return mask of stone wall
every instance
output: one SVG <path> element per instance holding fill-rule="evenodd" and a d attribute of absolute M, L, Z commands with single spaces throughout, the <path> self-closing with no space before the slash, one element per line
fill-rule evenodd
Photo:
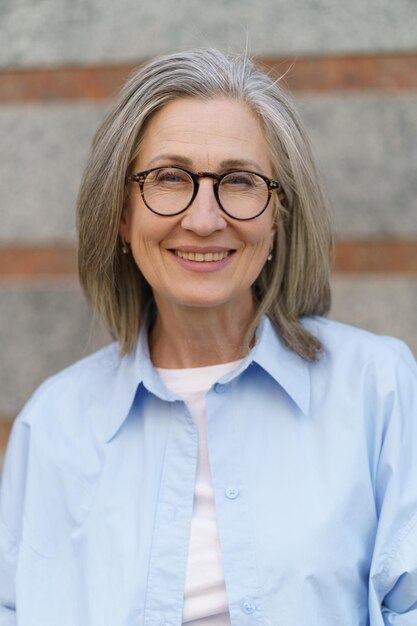
<path fill-rule="evenodd" d="M 47 376 L 99 346 L 106 338 L 93 324 L 77 284 L 73 249 L 75 244 L 74 205 L 80 176 L 94 130 L 105 111 L 110 97 L 135 65 L 154 54 L 191 46 L 210 45 L 233 51 L 248 48 L 264 62 L 283 74 L 309 131 L 333 202 L 338 245 L 334 276 L 334 303 L 331 316 L 382 333 L 400 336 L 417 352 L 416 314 L 417 310 L 417 6 L 414 0 L 352 0 L 347 4 L 334 0 L 258 0 L 212 0 L 209 4 L 192 0 L 159 0 L 153 3 L 137 0 L 41 0 L 4 0 L 0 5 L 0 346 L 0 450 L 4 448 L 11 422 L 35 387 Z"/>

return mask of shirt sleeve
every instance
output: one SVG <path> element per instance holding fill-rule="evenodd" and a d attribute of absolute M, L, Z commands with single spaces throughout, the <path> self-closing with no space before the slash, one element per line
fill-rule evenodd
<path fill-rule="evenodd" d="M 369 595 L 371 626 L 383 624 L 387 626 L 415 626 L 417 622 L 417 367 L 412 355 L 403 344 L 398 343 L 399 357 L 394 375 L 387 374 L 386 368 L 382 366 L 382 383 L 384 387 L 384 428 L 382 444 L 377 466 L 376 481 L 376 502 L 378 517 L 378 528 L 370 576 L 370 591 Z"/>
<path fill-rule="evenodd" d="M 16 624 L 15 601 L 15 594 L 14 581 L 16 569 L 17 557 L 17 547 L 15 539 L 10 534 L 4 523 L 0 519 L 0 626 L 13 626 Z"/>
<path fill-rule="evenodd" d="M 26 479 L 28 440 L 29 431 L 27 426 L 16 420 L 9 440 L 3 470 L 0 495 L 0 626 L 16 626 L 16 592 L 15 585 L 23 511 L 23 507 Z"/>

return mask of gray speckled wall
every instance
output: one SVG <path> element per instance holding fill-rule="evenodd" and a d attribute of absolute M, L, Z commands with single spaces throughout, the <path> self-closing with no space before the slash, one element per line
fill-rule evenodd
<path fill-rule="evenodd" d="M 358 51 L 378 51 L 410 49 L 416 47 L 417 13 L 415 0 L 352 0 L 345 2 L 334 0 L 213 0 L 208 3 L 198 0 L 158 0 L 154 2 L 142 0 L 44 0 L 40 3 L 29 0 L 3 0 L 0 8 L 2 31 L 0 47 L 0 64 L 4 66 L 84 62 L 114 62 L 118 60 L 143 58 L 174 49 L 204 45 L 241 50 L 248 42 L 253 52 L 265 55 Z"/>
<path fill-rule="evenodd" d="M 213 0 L 209 3 L 196 0 L 120 0 L 114 3 L 107 0 L 2 0 L 0 7 L 0 69 L 99 64 L 140 61 L 157 53 L 190 46 L 211 45 L 235 51 L 250 47 L 252 52 L 266 56 L 285 56 L 296 59 L 298 55 L 381 54 L 417 50 L 417 4 L 415 0 L 353 0 L 344 3 L 337 0 Z M 417 238 L 417 93 L 352 92 L 344 93 L 296 93 L 296 100 L 310 135 L 333 201 L 337 233 L 340 238 L 396 237 Z M 79 180 L 93 132 L 108 105 L 81 101 L 0 103 L 0 246 L 74 244 L 74 205 Z M 75 282 L 18 282 L 4 280 L 0 287 L 0 416 L 14 416 L 40 380 L 89 352 L 106 339 L 97 331 L 90 339 L 91 317 Z M 334 318 L 405 339 L 417 353 L 417 276 L 338 275 L 334 276 Z"/>

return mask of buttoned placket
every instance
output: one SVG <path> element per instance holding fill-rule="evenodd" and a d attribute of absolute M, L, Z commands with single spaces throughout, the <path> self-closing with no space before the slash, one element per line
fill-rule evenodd
<path fill-rule="evenodd" d="M 144 626 L 175 626 L 182 624 L 182 615 L 185 579 L 193 505 L 198 453 L 198 435 L 196 426 L 188 409 L 183 401 L 170 401 L 170 429 L 164 461 L 162 477 L 159 492 L 148 574 L 148 582 L 145 600 L 145 613 Z"/>
<path fill-rule="evenodd" d="M 216 503 L 217 521 L 219 530 L 223 563 L 232 626 L 266 626 L 262 605 L 261 591 L 256 570 L 256 552 L 253 538 L 240 458 L 240 453 L 236 431 L 239 426 L 236 422 L 238 411 L 233 411 L 230 407 L 237 406 L 236 399 L 239 383 L 236 379 L 227 384 L 216 384 L 209 392 L 207 398 L 207 422 L 209 455 Z"/>

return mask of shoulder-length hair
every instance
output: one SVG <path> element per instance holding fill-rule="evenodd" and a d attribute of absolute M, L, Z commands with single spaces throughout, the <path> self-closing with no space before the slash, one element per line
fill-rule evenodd
<path fill-rule="evenodd" d="M 268 142 L 273 175 L 282 184 L 286 198 L 282 204 L 276 199 L 277 230 L 272 261 L 266 263 L 252 287 L 257 314 L 246 336 L 252 338 L 261 317 L 267 314 L 286 344 L 305 359 L 316 360 L 323 347 L 306 329 L 300 321 L 302 317 L 327 314 L 330 307 L 329 265 L 332 248 L 332 236 L 330 214 L 320 175 L 316 167 L 306 133 L 294 107 L 278 83 L 258 68 L 246 55 L 229 57 L 214 49 L 195 49 L 158 57 L 136 71 L 125 85 L 94 137 L 91 154 L 87 163 L 79 192 L 77 218 L 79 237 L 78 260 L 81 285 L 94 310 L 105 322 L 113 337 L 120 342 L 122 354 L 131 351 L 135 345 L 146 308 L 152 299 L 151 288 L 137 267 L 131 254 L 122 254 L 119 227 L 127 192 L 126 182 L 131 166 L 139 151 L 145 124 L 152 114 L 172 100 L 187 97 L 206 99 L 225 97 L 248 105 L 261 121 Z"/>

